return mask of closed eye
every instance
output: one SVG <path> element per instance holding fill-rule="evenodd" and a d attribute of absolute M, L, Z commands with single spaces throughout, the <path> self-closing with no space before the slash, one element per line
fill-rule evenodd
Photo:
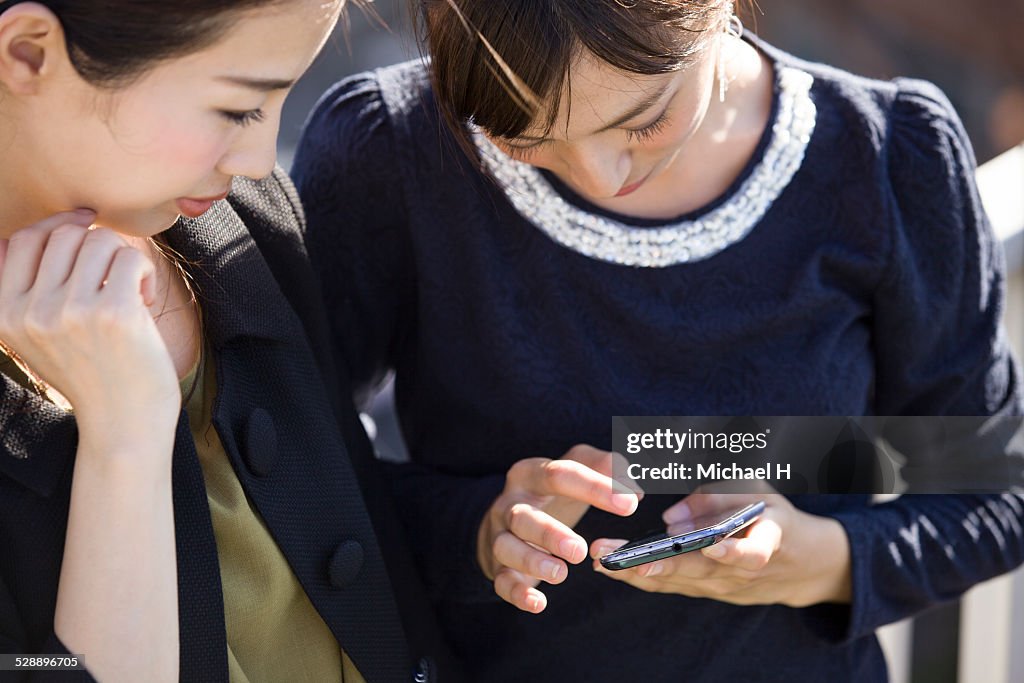
<path fill-rule="evenodd" d="M 665 108 L 655 121 L 639 129 L 626 129 L 627 141 L 646 141 L 658 135 L 669 123 L 668 107 Z"/>
<path fill-rule="evenodd" d="M 516 145 L 503 141 L 500 144 L 509 155 L 517 158 L 523 160 L 530 158 L 534 153 L 543 147 L 551 143 L 553 141 L 545 139 L 546 140 L 539 140 L 528 145 Z"/>
<path fill-rule="evenodd" d="M 226 110 L 220 111 L 221 115 L 233 124 L 244 127 L 256 123 L 262 122 L 265 118 L 265 114 L 262 109 L 244 111 L 230 111 Z"/>

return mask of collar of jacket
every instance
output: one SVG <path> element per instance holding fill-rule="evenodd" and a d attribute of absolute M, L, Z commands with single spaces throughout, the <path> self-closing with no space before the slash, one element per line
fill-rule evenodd
<path fill-rule="evenodd" d="M 286 341 L 297 320 L 290 320 L 289 307 L 279 305 L 284 297 L 260 251 L 239 215 L 229 202 L 217 202 L 207 213 L 197 219 L 182 219 L 166 233 L 167 243 L 186 260 L 206 322 L 205 335 L 214 348 L 219 349 L 240 336 L 281 342 Z"/>

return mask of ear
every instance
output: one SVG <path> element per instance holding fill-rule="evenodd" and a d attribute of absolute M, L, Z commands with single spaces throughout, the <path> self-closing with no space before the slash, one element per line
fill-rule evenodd
<path fill-rule="evenodd" d="M 61 65 L 69 62 L 62 25 L 58 17 L 46 7 L 38 3 L 24 1 L 0 14 L 0 83 L 8 92 L 16 94 L 33 94 L 38 91 L 42 82 L 60 69 Z"/>

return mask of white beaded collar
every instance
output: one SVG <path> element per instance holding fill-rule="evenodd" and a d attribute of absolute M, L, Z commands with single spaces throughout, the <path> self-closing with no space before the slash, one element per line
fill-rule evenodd
<path fill-rule="evenodd" d="M 817 108 L 809 94 L 814 79 L 810 74 L 795 68 L 778 66 L 779 102 L 770 140 L 761 159 L 737 191 L 722 204 L 699 218 L 655 227 L 637 227 L 600 215 L 590 213 L 566 202 L 536 168 L 510 158 L 478 131 L 472 135 L 482 159 L 510 202 L 521 215 L 559 244 L 591 258 L 622 265 L 641 267 L 666 267 L 709 258 L 742 239 L 751 231 L 785 189 L 801 165 L 816 124 Z"/>

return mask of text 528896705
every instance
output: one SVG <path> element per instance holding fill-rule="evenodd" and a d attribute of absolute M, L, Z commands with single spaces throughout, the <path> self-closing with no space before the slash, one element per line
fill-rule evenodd
<path fill-rule="evenodd" d="M 79 655 L 16 654 L 0 654 L 0 671 L 62 671 L 85 670 L 83 658 Z"/>

